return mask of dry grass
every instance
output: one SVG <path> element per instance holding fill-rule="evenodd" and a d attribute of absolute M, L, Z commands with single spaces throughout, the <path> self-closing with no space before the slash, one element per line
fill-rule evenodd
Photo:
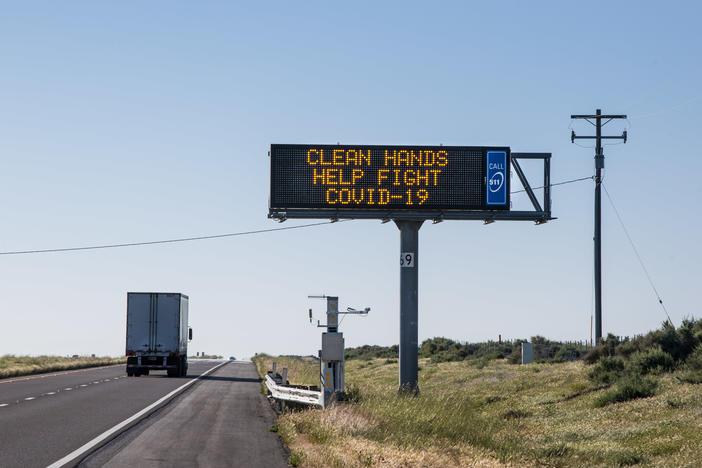
<path fill-rule="evenodd" d="M 0 378 L 4 378 L 65 370 L 126 363 L 126 358 L 99 357 L 82 357 L 76 358 L 52 356 L 23 356 L 5 355 L 0 357 Z"/>
<path fill-rule="evenodd" d="M 264 377 L 267 371 L 271 371 L 273 362 L 277 362 L 277 372 L 281 374 L 283 368 L 288 368 L 287 379 L 293 385 L 319 386 L 320 382 L 319 373 L 318 362 L 315 358 L 308 356 L 281 356 L 275 357 L 264 354 L 258 354 L 253 360 L 260 376 Z"/>
<path fill-rule="evenodd" d="M 346 362 L 346 380 L 358 397 L 358 403 L 340 405 L 325 411 L 315 409 L 283 414 L 279 420 L 280 435 L 294 452 L 301 454 L 305 467 L 524 466 L 655 466 L 688 467 L 699 466 L 702 449 L 702 386 L 680 382 L 677 374 L 661 375 L 656 396 L 595 408 L 595 400 L 607 390 L 590 382 L 584 365 L 580 362 L 557 364 L 510 365 L 503 360 L 493 361 L 480 369 L 471 362 L 420 363 L 420 395 L 416 397 L 397 396 L 397 364 L 376 359 L 366 362 L 355 360 Z M 317 376 L 316 364 L 311 361 L 307 375 Z M 281 367 L 282 358 L 275 358 Z"/>

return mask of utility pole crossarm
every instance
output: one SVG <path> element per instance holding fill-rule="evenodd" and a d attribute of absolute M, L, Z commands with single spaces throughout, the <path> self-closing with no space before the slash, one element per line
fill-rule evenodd
<path fill-rule="evenodd" d="M 599 136 L 601 137 L 593 136 L 579 136 L 573 135 L 572 138 L 575 139 L 598 139 L 596 138 L 605 139 L 624 139 L 625 137 L 624 135 L 618 136 Z"/>
<path fill-rule="evenodd" d="M 628 118 L 626 114 L 618 115 L 602 115 L 596 114 L 594 115 L 570 115 L 571 119 L 622 119 L 626 119 Z"/>

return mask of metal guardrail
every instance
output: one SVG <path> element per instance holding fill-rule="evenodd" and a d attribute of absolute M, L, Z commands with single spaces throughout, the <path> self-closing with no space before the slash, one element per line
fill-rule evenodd
<path fill-rule="evenodd" d="M 280 385 L 272 378 L 270 374 L 266 374 L 266 385 L 272 396 L 272 397 L 280 400 L 293 401 L 299 403 L 307 404 L 311 405 L 324 406 L 323 392 L 303 389 L 281 385 Z"/>

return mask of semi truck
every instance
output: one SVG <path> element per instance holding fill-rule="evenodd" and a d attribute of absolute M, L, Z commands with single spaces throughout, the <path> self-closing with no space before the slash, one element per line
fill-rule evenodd
<path fill-rule="evenodd" d="M 136 292 L 127 292 L 127 303 L 126 354 L 127 360 L 126 371 L 128 376 L 149 375 L 150 370 L 166 370 L 169 377 L 181 377 L 187 375 L 187 342 L 192 339 L 192 330 L 188 325 L 188 296 L 180 293 Z"/>

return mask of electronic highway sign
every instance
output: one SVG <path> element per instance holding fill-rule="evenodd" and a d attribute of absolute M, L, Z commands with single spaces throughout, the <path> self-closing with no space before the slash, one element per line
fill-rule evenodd
<path fill-rule="evenodd" d="M 509 147 L 445 146 L 273 144 L 270 151 L 271 171 L 270 214 L 292 211 L 327 217 L 332 213 L 356 212 L 372 218 L 374 212 L 380 217 L 386 217 L 385 213 L 408 212 L 424 213 L 429 218 L 441 212 L 480 211 L 510 211 L 510 169 L 511 155 Z"/>

